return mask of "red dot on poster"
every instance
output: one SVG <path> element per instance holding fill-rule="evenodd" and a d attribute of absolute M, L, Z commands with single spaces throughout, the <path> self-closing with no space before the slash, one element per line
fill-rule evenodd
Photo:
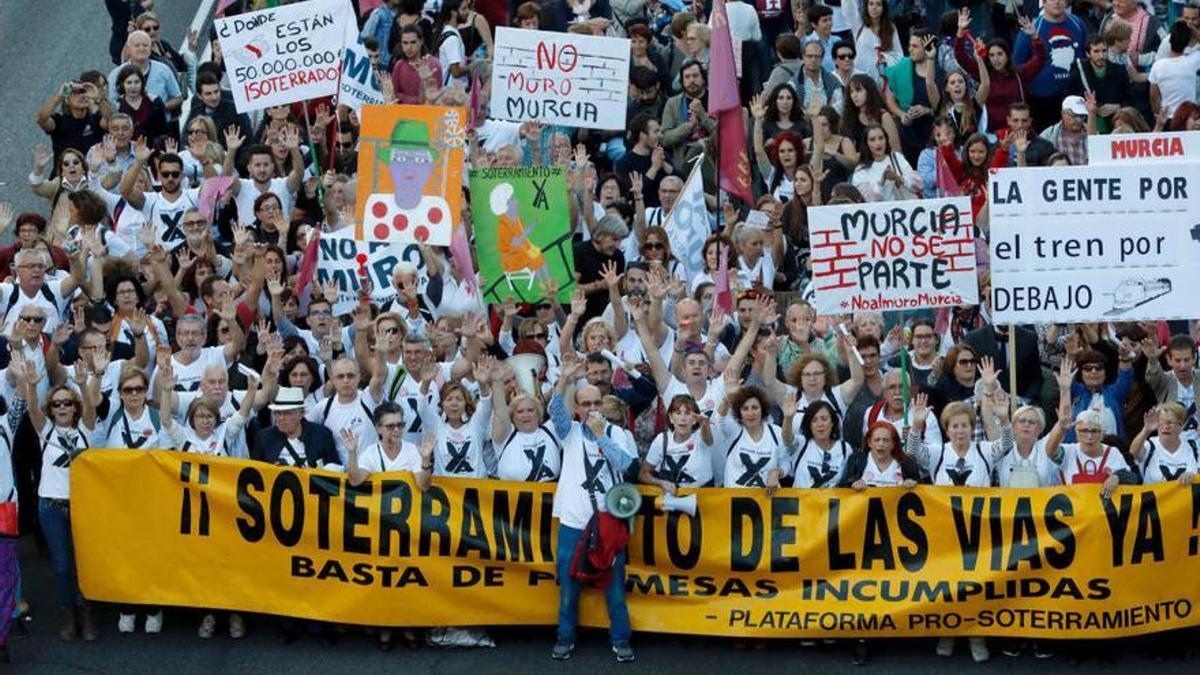
<path fill-rule="evenodd" d="M 381 202 L 378 202 L 373 205 L 372 210 L 372 214 L 376 217 L 380 218 L 384 217 L 387 213 L 387 205 Z"/>
<path fill-rule="evenodd" d="M 414 236 L 417 241 L 421 242 L 425 242 L 429 236 L 429 232 L 428 228 L 422 225 L 415 228 L 414 232 Z"/>
<path fill-rule="evenodd" d="M 399 214 L 394 217 L 393 221 L 393 225 L 396 230 L 403 231 L 407 228 L 408 220 L 406 216 L 402 214 Z"/>
<path fill-rule="evenodd" d="M 380 223 L 375 226 L 374 231 L 375 238 L 381 240 L 386 240 L 389 235 L 389 231 L 384 224 Z"/>
<path fill-rule="evenodd" d="M 368 258 L 366 254 L 361 253 L 356 256 L 357 262 L 361 265 L 366 265 Z"/>
<path fill-rule="evenodd" d="M 429 210 L 428 214 L 428 218 L 431 223 L 436 224 L 440 223 L 443 218 L 443 212 L 440 208 L 434 207 Z"/>

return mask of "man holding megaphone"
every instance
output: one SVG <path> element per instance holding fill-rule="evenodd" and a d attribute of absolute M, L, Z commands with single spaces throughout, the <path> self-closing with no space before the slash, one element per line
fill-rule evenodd
<path fill-rule="evenodd" d="M 605 496 L 615 486 L 627 481 L 634 482 L 638 473 L 637 450 L 628 432 L 607 422 L 599 411 L 602 395 L 596 387 L 587 385 L 574 392 L 574 383 L 583 375 L 585 366 L 564 353 L 563 368 L 549 404 L 549 411 L 555 435 L 562 440 L 562 468 L 554 499 L 553 514 L 558 519 L 557 570 L 560 587 L 560 597 L 557 639 L 552 652 L 554 659 L 569 659 L 574 648 L 580 595 L 585 584 L 603 590 L 609 615 L 612 647 L 618 662 L 631 662 L 635 658 L 630 645 L 631 629 L 625 598 L 625 547 L 628 542 L 628 528 L 626 522 L 609 513 Z"/>

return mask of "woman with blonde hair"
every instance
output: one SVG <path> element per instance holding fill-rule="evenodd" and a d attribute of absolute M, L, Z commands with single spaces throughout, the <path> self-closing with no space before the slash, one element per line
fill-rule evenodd
<path fill-rule="evenodd" d="M 185 187 L 198 187 L 205 178 L 222 175 L 225 152 L 218 140 L 217 131 L 213 120 L 205 115 L 198 115 L 187 122 L 185 132 L 187 147 L 178 153 L 184 164 Z"/>
<path fill-rule="evenodd" d="M 1130 444 L 1130 453 L 1138 463 L 1143 482 L 1147 484 L 1176 481 L 1181 485 L 1190 486 L 1200 467 L 1200 447 L 1195 440 L 1189 439 L 1185 442 L 1180 436 L 1188 417 L 1187 409 L 1178 402 L 1167 402 L 1149 410 L 1145 415 L 1143 428 Z"/>
<path fill-rule="evenodd" d="M 551 425 L 544 423 L 545 409 L 541 401 L 531 393 L 518 390 L 511 396 L 502 379 L 493 377 L 491 381 L 492 400 L 491 437 L 496 452 L 496 479 L 529 482 L 552 482 L 557 480 L 562 464 L 562 444 Z"/>

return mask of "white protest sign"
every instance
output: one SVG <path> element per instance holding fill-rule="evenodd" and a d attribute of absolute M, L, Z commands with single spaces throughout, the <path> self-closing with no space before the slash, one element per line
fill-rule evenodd
<path fill-rule="evenodd" d="M 1159 162 L 1070 167 L 1001 169 L 990 177 L 992 316 L 998 323 L 1029 323 L 1151 320 L 1200 317 L 1200 162 L 1164 163 Z"/>
<path fill-rule="evenodd" d="M 345 44 L 340 88 L 338 103 L 359 111 L 363 104 L 382 105 L 384 102 L 378 80 L 378 75 L 373 68 L 365 47 L 352 35 L 352 39 Z"/>
<path fill-rule="evenodd" d="M 704 272 L 703 247 L 705 241 L 712 232 L 705 197 L 701 167 L 704 155 L 700 155 L 698 161 L 695 161 L 682 190 L 674 205 L 661 225 L 667 233 L 673 256 L 681 261 L 689 279 Z"/>
<path fill-rule="evenodd" d="M 379 306 L 393 299 L 397 293 L 392 283 L 392 271 L 403 260 L 423 268 L 419 247 L 415 244 L 406 246 L 376 241 L 368 242 L 353 239 L 353 228 L 348 228 L 345 233 L 322 233 L 318 245 L 317 283 L 323 286 L 331 279 L 336 282 L 339 288 L 338 301 L 334 303 L 333 312 L 335 316 L 342 316 L 350 313 L 358 303 L 361 284 L 361 272 L 365 269 L 372 286 L 371 300 Z"/>
<path fill-rule="evenodd" d="M 1200 160 L 1200 130 L 1187 132 L 1172 132 L 1128 134 L 1089 135 L 1087 139 L 1088 165 L 1169 162 Z"/>
<path fill-rule="evenodd" d="M 509 121 L 537 121 L 547 124 L 598 129 L 623 130 L 626 125 L 630 48 L 628 39 L 590 36 L 499 27 L 496 31 L 495 47 L 496 53 L 492 71 L 490 117 Z"/>
<path fill-rule="evenodd" d="M 967 196 L 949 198 L 827 206 L 808 209 L 812 270 L 816 309 L 819 314 L 843 314 L 861 310 L 877 311 L 904 310 L 952 306 L 978 303 L 974 231 L 970 200 Z"/>
<path fill-rule="evenodd" d="M 223 54 L 228 64 L 228 74 L 237 111 L 246 112 L 336 94 L 344 44 L 353 39 L 357 26 L 348 0 L 308 0 L 306 1 L 215 20 L 215 27 Z"/>

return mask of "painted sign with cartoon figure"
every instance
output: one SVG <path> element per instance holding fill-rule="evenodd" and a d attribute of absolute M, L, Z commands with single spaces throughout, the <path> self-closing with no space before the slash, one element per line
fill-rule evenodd
<path fill-rule="evenodd" d="M 461 222 L 462 173 L 467 109 L 441 106 L 367 105 L 362 108 L 362 131 L 359 145 L 357 202 L 359 206 L 357 238 L 364 240 L 449 246 L 454 228 Z"/>
<path fill-rule="evenodd" d="M 520 302 L 531 302 L 545 297 L 547 289 L 557 288 L 560 302 L 568 302 L 573 288 L 574 273 L 570 215 L 566 178 L 562 167 L 515 167 L 472 170 L 470 177 L 475 244 L 480 273 L 484 280 L 484 299 L 497 304 L 510 296 Z"/>

